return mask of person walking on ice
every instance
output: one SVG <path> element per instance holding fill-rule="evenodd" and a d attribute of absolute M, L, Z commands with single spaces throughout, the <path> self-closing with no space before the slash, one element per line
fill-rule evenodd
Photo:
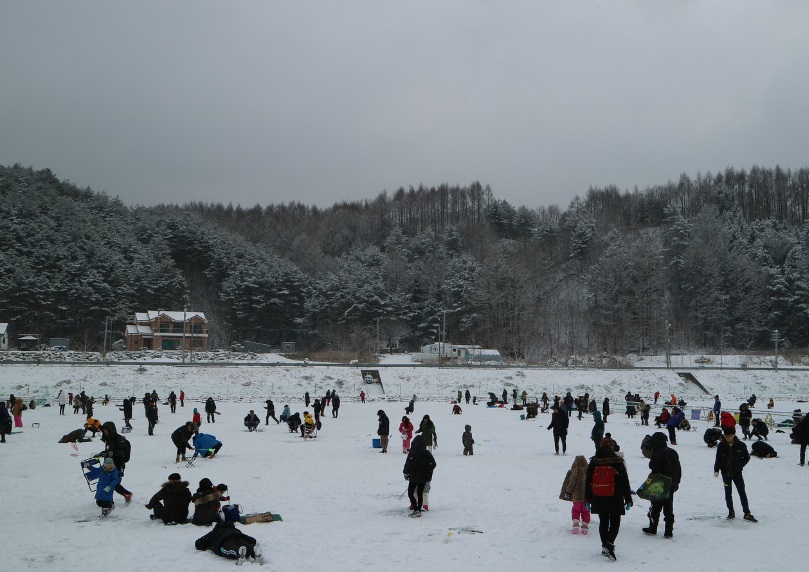
<path fill-rule="evenodd" d="M 735 436 L 735 427 L 722 427 L 723 435 L 723 440 L 718 443 L 714 468 L 714 476 L 718 478 L 721 472 L 725 495 L 728 512 L 727 520 L 735 519 L 735 513 L 732 494 L 732 485 L 735 485 L 739 496 L 744 514 L 744 519 L 751 522 L 758 522 L 750 511 L 742 472 L 745 465 L 749 462 L 750 458 L 746 444 Z"/>
<path fill-rule="evenodd" d="M 590 510 L 587 508 L 585 500 L 585 483 L 587 475 L 588 465 L 587 459 L 583 455 L 579 455 L 575 457 L 570 469 L 567 473 L 563 483 L 559 498 L 573 503 L 571 512 L 572 520 L 572 527 L 571 532 L 576 535 L 581 531 L 582 535 L 587 535 L 589 530 L 589 525 L 591 518 Z"/>
<path fill-rule="evenodd" d="M 404 478 L 409 481 L 408 490 L 408 496 L 410 500 L 412 512 L 409 516 L 420 517 L 425 503 L 424 496 L 425 487 L 431 480 L 436 464 L 434 457 L 426 448 L 425 439 L 422 435 L 417 435 L 413 441 L 403 469 Z"/>

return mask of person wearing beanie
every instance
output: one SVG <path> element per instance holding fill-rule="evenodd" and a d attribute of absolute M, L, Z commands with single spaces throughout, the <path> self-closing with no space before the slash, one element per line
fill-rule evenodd
<path fill-rule="evenodd" d="M 199 427 L 201 424 L 201 414 L 199 413 L 197 408 L 193 408 L 192 422 Z"/>
<path fill-rule="evenodd" d="M 184 524 L 188 517 L 189 505 L 192 499 L 191 493 L 188 487 L 190 483 L 182 480 L 180 474 L 172 473 L 158 491 L 144 507 L 153 511 L 152 520 L 160 519 L 166 524 Z"/>
<path fill-rule="evenodd" d="M 744 519 L 753 522 L 758 521 L 750 512 L 742 471 L 744 467 L 748 462 L 750 458 L 746 444 L 735 436 L 735 427 L 722 426 L 723 439 L 718 443 L 714 468 L 714 476 L 718 478 L 721 474 L 724 486 L 726 504 L 729 512 L 726 518 L 730 520 L 735 518 L 735 513 L 732 494 L 734 484 L 739 495 L 744 515 Z"/>
<path fill-rule="evenodd" d="M 119 474 L 111 457 L 106 457 L 102 462 L 101 466 L 94 464 L 92 460 L 88 461 L 83 461 L 81 465 L 85 471 L 85 475 L 88 480 L 97 479 L 95 499 L 98 506 L 102 509 L 101 517 L 107 517 L 114 508 L 114 491 L 120 480 Z"/>

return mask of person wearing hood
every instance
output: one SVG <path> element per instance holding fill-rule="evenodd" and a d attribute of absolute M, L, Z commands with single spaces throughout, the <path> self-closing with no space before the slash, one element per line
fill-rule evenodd
<path fill-rule="evenodd" d="M 462 436 L 462 443 L 464 448 L 463 453 L 465 456 L 469 455 L 473 455 L 473 446 L 475 442 L 471 430 L 471 425 L 465 425 L 465 430 Z"/>
<path fill-rule="evenodd" d="M 57 397 L 57 402 L 59 406 L 59 415 L 64 415 L 65 407 L 67 403 L 67 395 L 61 388 Z"/>
<path fill-rule="evenodd" d="M 559 498 L 573 503 L 571 514 L 572 518 L 572 527 L 571 532 L 576 535 L 581 531 L 582 535 L 587 535 L 589 530 L 589 525 L 591 518 L 591 514 L 585 503 L 585 484 L 588 466 L 588 461 L 582 454 L 575 457 L 570 469 L 567 473 L 563 483 Z"/>
<path fill-rule="evenodd" d="M 119 473 L 112 458 L 107 456 L 103 461 L 101 466 L 89 464 L 90 461 L 82 461 L 82 466 L 86 471 L 86 478 L 91 479 L 97 479 L 95 497 L 97 506 L 102 507 L 101 517 L 106 517 L 114 508 L 114 490 L 116 490 L 120 482 L 120 478 Z"/>
<path fill-rule="evenodd" d="M 176 448 L 177 453 L 175 462 L 187 461 L 185 451 L 194 449 L 189 442 L 193 435 L 197 432 L 197 428 L 193 422 L 189 421 L 177 428 L 171 435 L 171 439 Z"/>
<path fill-rule="evenodd" d="M 660 474 L 671 478 L 671 486 L 670 493 L 665 500 L 657 501 L 652 501 L 648 514 L 649 526 L 642 529 L 645 534 L 656 535 L 661 511 L 664 513 L 664 538 L 672 538 L 674 521 L 673 504 L 674 493 L 678 490 L 681 478 L 681 467 L 678 453 L 667 446 L 666 434 L 660 432 L 655 432 L 648 441 L 648 446 L 653 452 L 648 466 L 652 474 Z"/>
<path fill-rule="evenodd" d="M 752 413 L 750 407 L 747 403 L 743 403 L 740 405 L 739 418 L 739 425 L 742 429 L 743 435 L 743 440 L 750 438 L 750 428 L 752 417 Z"/>
<path fill-rule="evenodd" d="M 666 423 L 666 427 L 669 434 L 669 442 L 673 445 L 677 445 L 676 432 L 685 417 L 684 413 L 678 407 L 674 407 L 672 411 L 672 415 Z"/>
<path fill-rule="evenodd" d="M 307 411 L 304 411 L 303 418 L 303 423 L 300 428 L 301 432 L 301 437 L 305 437 L 307 431 L 311 434 L 315 430 L 316 424 L 312 414 Z"/>
<path fill-rule="evenodd" d="M 714 403 L 712 407 L 712 411 L 715 422 L 715 427 L 720 427 L 720 418 L 722 409 L 721 406 L 721 402 L 719 396 L 715 395 L 714 399 L 715 399 Z"/>
<path fill-rule="evenodd" d="M 704 434 L 703 439 L 707 446 L 710 448 L 716 447 L 719 442 L 722 438 L 723 433 L 721 428 L 714 427 L 710 427 L 706 429 Z"/>
<path fill-rule="evenodd" d="M 206 419 L 208 423 L 215 423 L 216 410 L 216 406 L 215 402 L 212 397 L 209 396 L 206 401 L 205 407 L 206 415 Z"/>
<path fill-rule="evenodd" d="M 800 446 L 799 453 L 799 466 L 805 466 L 805 456 L 807 445 L 809 442 L 809 414 L 806 414 L 797 424 L 795 428 L 796 432 L 797 441 Z M 0 418 L 3 412 L 0 411 Z"/>
<path fill-rule="evenodd" d="M 93 439 L 86 437 L 87 430 L 83 428 L 80 428 L 62 436 L 58 443 L 66 443 L 87 442 L 91 442 Z"/>
<path fill-rule="evenodd" d="M 553 429 L 553 434 L 555 449 L 555 454 L 559 455 L 559 445 L 561 440 L 562 448 L 562 453 L 566 455 L 566 440 L 569 424 L 569 418 L 560 409 L 558 405 L 553 405 L 552 410 L 551 422 L 547 429 L 549 430 Z"/>
<path fill-rule="evenodd" d="M 5 443 L 6 441 L 5 437 L 7 434 L 11 434 L 12 428 L 12 421 L 8 411 L 6 407 L 6 404 L 3 400 L 0 404 L 0 443 Z"/>
<path fill-rule="evenodd" d="M 416 433 L 419 434 L 419 433 L 423 434 L 425 441 L 425 445 L 429 451 L 433 451 L 433 447 L 437 447 L 437 434 L 435 426 L 428 415 L 425 414 Z"/>
<path fill-rule="evenodd" d="M 418 517 L 422 516 L 422 508 L 426 509 L 425 490 L 432 477 L 436 464 L 435 460 L 431 452 L 427 450 L 425 438 L 421 435 L 417 435 L 413 440 L 410 451 L 405 462 L 403 470 L 404 478 L 409 481 L 408 488 L 408 496 L 413 511 L 410 516 Z"/>
<path fill-rule="evenodd" d="M 605 397 L 602 404 L 603 420 L 604 423 L 606 423 L 609 415 L 610 413 L 610 405 L 609 398 Z"/>
<path fill-rule="evenodd" d="M 390 429 L 389 420 L 384 411 L 380 409 L 377 413 L 378 417 L 378 427 L 377 434 L 380 438 L 381 445 L 382 449 L 379 453 L 387 453 L 388 437 L 389 437 Z"/>
<path fill-rule="evenodd" d="M 118 434 L 116 426 L 114 422 L 104 422 L 101 427 L 101 439 L 105 444 L 105 450 L 97 455 L 112 458 L 117 470 L 118 481 L 114 487 L 115 492 L 122 495 L 125 499 L 127 504 L 132 500 L 132 493 L 124 487 L 121 483 L 124 476 L 125 466 L 130 459 L 131 451 L 131 445 L 126 438 Z"/>
<path fill-rule="evenodd" d="M 597 410 L 593 412 L 594 425 L 591 434 L 591 439 L 594 443 L 596 451 L 599 449 L 604 433 L 605 428 L 602 420 L 601 413 Z"/>
<path fill-rule="evenodd" d="M 191 499 L 194 504 L 194 513 L 192 519 L 193 524 L 198 525 L 209 525 L 220 521 L 219 511 L 221 507 L 221 500 L 223 493 L 217 489 L 207 477 L 200 480 L 198 490 L 192 495 Z"/>
<path fill-rule="evenodd" d="M 615 541 L 620 528 L 621 518 L 633 505 L 627 471 L 623 460 L 617 453 L 606 447 L 598 447 L 595 456 L 591 458 L 588 465 L 585 486 L 585 496 L 586 508 L 599 516 L 599 533 L 602 544 L 602 554 L 615 562 Z"/>
<path fill-rule="evenodd" d="M 178 473 L 172 473 L 158 491 L 153 496 L 145 507 L 152 510 L 154 514 L 150 516 L 153 520 L 160 519 L 166 524 L 184 524 L 188 517 L 189 508 L 192 498 L 188 482 L 182 480 Z"/>
<path fill-rule="evenodd" d="M 290 410 L 289 405 L 285 405 L 280 416 L 280 422 L 288 422 L 289 419 L 291 415 L 291 411 Z"/>

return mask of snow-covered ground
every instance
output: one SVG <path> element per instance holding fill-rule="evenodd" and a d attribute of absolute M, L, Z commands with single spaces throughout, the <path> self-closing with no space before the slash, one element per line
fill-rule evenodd
<path fill-rule="evenodd" d="M 250 512 L 281 512 L 284 522 L 239 527 L 259 540 L 272 570 L 487 570 L 504 566 L 571 570 L 602 563 L 624 571 L 674 566 L 679 569 L 772 570 L 784 565 L 804 565 L 808 554 L 802 520 L 809 507 L 809 468 L 797 466 L 798 450 L 783 432 L 769 435 L 780 457 L 769 460 L 752 459 L 745 472 L 751 509 L 761 522 L 727 521 L 721 480 L 712 477 L 714 452 L 701 441 L 706 421 L 692 421 L 697 431 L 678 435 L 684 482 L 675 498 L 675 540 L 643 536 L 647 502 L 639 500 L 623 521 L 617 544 L 618 562 L 609 564 L 600 554 L 596 515 L 588 537 L 570 535 L 570 504 L 557 499 L 561 484 L 576 454 L 592 455 L 591 418 L 571 419 L 567 456 L 554 456 L 548 415 L 524 422 L 518 411 L 462 404 L 463 415 L 451 415 L 449 400 L 466 387 L 484 401 L 489 391 L 526 390 L 531 396 L 591 392 L 600 403 L 608 394 L 615 410 L 606 426 L 625 452 L 631 483 L 637 487 L 649 472 L 639 442 L 652 431 L 623 416 L 622 397 L 629 389 L 649 399 L 655 390 L 687 399 L 687 409 L 711 406 L 713 392 L 734 409 L 753 391 L 758 395 L 757 416 L 764 416 L 766 399 L 775 397 L 776 422 L 797 408 L 808 409 L 809 373 L 800 371 L 692 370 L 711 396 L 667 370 L 481 369 L 380 367 L 385 393 L 360 404 L 356 398 L 363 385 L 358 368 L 285 364 L 272 366 L 67 365 L 0 365 L 0 394 L 53 399 L 60 389 L 101 397 L 137 396 L 130 462 L 123 482 L 136 496 L 128 507 L 119 496 L 111 518 L 101 521 L 78 462 L 103 449 L 101 441 L 79 444 L 78 457 L 70 444 L 57 444 L 59 437 L 83 425 L 82 415 L 58 415 L 58 407 L 41 407 L 24 413 L 24 429 L 0 446 L 0 485 L 5 492 L 0 543 L 4 569 L 82 570 L 111 566 L 118 572 L 151 569 L 189 571 L 230 569 L 232 562 L 194 549 L 194 541 L 208 530 L 191 525 L 168 527 L 150 520 L 144 506 L 170 473 L 178 471 L 194 490 L 202 477 L 229 484 L 232 500 Z M 415 425 L 428 413 L 437 425 L 439 444 L 429 510 L 421 519 L 408 518 L 401 447 L 396 430 L 408 398 L 416 393 Z M 318 439 L 307 442 L 272 422 L 259 433 L 247 433 L 241 421 L 251 407 L 264 419 L 263 402 L 272 397 L 279 414 L 284 404 L 302 413 L 304 392 L 319 396 L 335 388 L 343 399 L 338 419 L 325 415 Z M 202 431 L 214 434 L 225 444 L 219 456 L 188 469 L 174 464 L 175 451 L 169 436 L 209 394 L 217 398 L 220 413 L 215 424 L 203 424 Z M 163 401 L 170 391 L 186 391 L 186 406 L 173 415 L 162 405 L 154 437 L 148 437 L 140 397 L 155 389 Z M 391 418 L 391 448 L 386 456 L 371 447 L 380 408 Z M 462 456 L 461 436 L 464 424 L 470 424 L 476 441 L 474 457 Z M 123 423 L 117 407 L 96 405 L 96 418 Z M 453 530 L 466 527 L 483 531 L 479 534 Z"/>

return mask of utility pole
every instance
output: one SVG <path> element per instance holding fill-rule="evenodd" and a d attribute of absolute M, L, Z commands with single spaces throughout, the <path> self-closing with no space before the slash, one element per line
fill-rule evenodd
<path fill-rule="evenodd" d="M 183 322 L 182 345 L 182 363 L 185 364 L 185 358 L 186 350 L 185 346 L 186 326 L 186 307 L 184 307 L 183 316 Z"/>
<path fill-rule="evenodd" d="M 777 373 L 778 370 L 778 342 L 782 340 L 779 336 L 779 330 L 775 329 L 770 340 L 774 342 L 775 350 L 774 368 Z"/>
<path fill-rule="evenodd" d="M 669 332 L 671 325 L 667 319 L 665 322 L 666 342 L 667 346 L 666 355 L 666 367 L 669 368 L 671 367 L 671 340 Z"/>

